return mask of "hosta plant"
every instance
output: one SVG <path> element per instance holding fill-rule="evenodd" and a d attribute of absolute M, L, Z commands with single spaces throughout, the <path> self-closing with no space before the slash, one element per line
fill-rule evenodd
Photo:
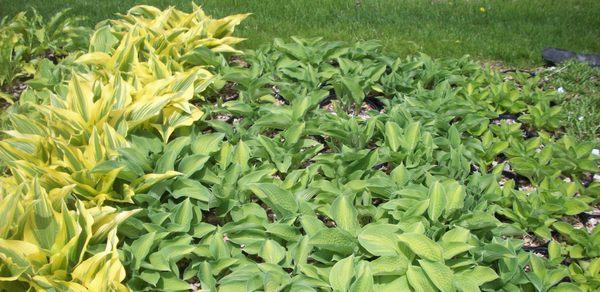
<path fill-rule="evenodd" d="M 55 62 L 67 54 L 82 50 L 86 46 L 90 29 L 79 25 L 82 19 L 75 17 L 70 17 L 68 10 L 61 11 L 47 20 L 34 9 L 28 12 L 22 12 L 11 18 L 5 17 L 0 20 L 0 60 L 2 64 L 0 68 L 0 97 L 12 101 L 13 97 L 8 90 L 15 80 L 27 78 L 35 73 L 39 62 L 49 59 Z"/>

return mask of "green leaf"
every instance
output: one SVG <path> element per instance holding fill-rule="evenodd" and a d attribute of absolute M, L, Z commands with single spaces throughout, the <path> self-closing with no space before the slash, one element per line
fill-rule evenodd
<path fill-rule="evenodd" d="M 405 130 L 405 132 L 403 136 L 402 143 L 403 147 L 407 149 L 409 151 L 407 152 L 412 152 L 415 148 L 419 140 L 420 128 L 420 122 L 416 121 L 418 122 L 412 122 L 408 124 Z"/>
<path fill-rule="evenodd" d="M 395 152 L 399 149 L 401 144 L 401 140 L 402 130 L 398 124 L 394 122 L 388 121 L 385 125 L 385 138 L 387 143 L 391 150 Z"/>
<path fill-rule="evenodd" d="M 454 284 L 455 282 L 456 287 L 463 291 L 480 291 L 479 286 L 492 281 L 498 278 L 498 276 L 494 270 L 488 267 L 476 266 L 475 268 L 466 270 L 456 274 Z"/>
<path fill-rule="evenodd" d="M 259 198 L 266 201 L 264 202 L 281 215 L 284 216 L 288 216 L 294 214 L 298 209 L 298 204 L 291 192 L 287 190 L 281 188 L 274 184 L 270 183 L 257 183 L 250 186 L 251 191 Z"/>
<path fill-rule="evenodd" d="M 210 157 L 204 154 L 194 154 L 192 155 L 186 156 L 183 158 L 181 160 L 178 167 L 178 171 L 182 173 L 185 178 L 189 177 L 195 173 L 201 170 Z"/>
<path fill-rule="evenodd" d="M 362 261 L 359 265 L 355 282 L 352 285 L 349 290 L 350 291 L 362 292 L 363 291 L 373 291 L 374 281 L 369 266 L 366 261 Z"/>
<path fill-rule="evenodd" d="M 313 236 L 310 239 L 310 244 L 317 248 L 326 250 L 345 255 L 349 255 L 353 252 L 356 247 L 355 239 L 352 235 L 347 232 L 337 228 L 327 228 L 319 231 Z"/>
<path fill-rule="evenodd" d="M 234 151 L 233 158 L 233 162 L 237 163 L 238 164 L 242 167 L 242 171 L 248 169 L 248 162 L 250 158 L 250 149 L 246 144 L 244 141 L 240 140 L 236 146 Z"/>
<path fill-rule="evenodd" d="M 397 276 L 404 275 L 406 272 L 410 263 L 408 259 L 403 255 L 399 254 L 395 256 L 383 256 L 376 259 L 370 262 L 370 268 L 374 276 L 386 276 L 393 275 Z"/>
<path fill-rule="evenodd" d="M 133 257 L 133 269 L 138 270 L 142 262 L 146 257 L 150 251 L 151 248 L 154 243 L 155 235 L 156 237 L 156 232 L 150 232 L 150 233 L 142 235 L 131 244 L 131 249 Z M 154 280 L 154 285 L 156 282 Z"/>
<path fill-rule="evenodd" d="M 566 200 L 563 205 L 565 209 L 565 214 L 568 215 L 576 215 L 586 211 L 590 209 L 590 208 L 587 203 L 586 203 L 581 200 L 575 198 L 571 198 L 571 199 Z"/>
<path fill-rule="evenodd" d="M 430 218 L 435 223 L 441 215 L 443 211 L 446 206 L 446 195 L 445 190 L 443 186 L 439 181 L 435 181 L 430 188 L 429 193 L 429 200 L 428 214 Z"/>
<path fill-rule="evenodd" d="M 155 169 L 155 173 L 164 173 L 168 171 L 173 171 L 174 169 L 175 162 L 182 149 L 190 144 L 190 137 L 181 137 L 177 138 L 169 143 L 166 147 L 163 155 L 157 162 Z"/>
<path fill-rule="evenodd" d="M 172 190 L 171 195 L 174 198 L 188 197 L 199 201 L 208 203 L 212 195 L 210 191 L 203 184 L 198 181 L 190 179 L 180 178 L 171 186 Z"/>
<path fill-rule="evenodd" d="M 422 268 L 415 266 L 409 266 L 406 274 L 408 281 L 410 285 L 415 291 L 420 292 L 425 292 L 436 291 L 435 287 L 427 277 Z"/>
<path fill-rule="evenodd" d="M 358 219 L 357 216 L 358 216 L 357 212 L 350 197 L 346 195 L 339 195 L 332 204 L 330 210 L 332 216 L 338 227 L 354 235 L 359 227 Z"/>
<path fill-rule="evenodd" d="M 397 226 L 389 224 L 369 224 L 363 228 L 362 232 L 358 236 L 358 240 L 361 246 L 365 248 L 371 254 L 379 256 L 394 256 L 399 254 L 399 248 L 396 233 L 400 230 Z"/>
<path fill-rule="evenodd" d="M 266 263 L 274 264 L 276 265 L 284 259 L 285 255 L 285 248 L 275 241 L 270 239 L 264 241 L 262 246 L 258 254 Z"/>
<path fill-rule="evenodd" d="M 177 205 L 173 214 L 172 222 L 182 227 L 182 231 L 188 232 L 191 222 L 193 218 L 193 214 L 192 205 L 189 198 Z"/>
<path fill-rule="evenodd" d="M 414 233 L 405 233 L 397 236 L 398 240 L 404 244 L 414 253 L 420 257 L 432 261 L 443 261 L 442 250 L 440 246 L 429 238 L 422 234 Z"/>
<path fill-rule="evenodd" d="M 455 242 L 466 243 L 469 239 L 471 235 L 470 231 L 467 229 L 460 227 L 456 227 L 444 233 L 444 234 L 441 239 L 444 242 Z"/>
<path fill-rule="evenodd" d="M 464 205 L 464 201 L 466 194 L 464 187 L 455 181 L 453 181 L 444 184 L 446 202 L 445 205 L 445 216 L 450 215 L 453 211 L 462 209 Z"/>
<path fill-rule="evenodd" d="M 225 135 L 224 133 L 214 133 L 210 134 L 206 134 L 200 135 L 191 143 L 191 149 L 194 154 L 201 154 L 208 155 L 215 152 L 219 150 L 221 142 L 222 142 Z"/>
<path fill-rule="evenodd" d="M 365 97 L 365 95 L 361 87 L 357 78 L 345 77 L 341 77 L 340 80 L 343 85 L 348 92 L 349 92 L 352 99 L 356 104 L 362 104 L 363 101 Z"/>
<path fill-rule="evenodd" d="M 347 291 L 354 275 L 354 256 L 353 255 L 338 261 L 332 268 L 329 275 L 329 281 L 331 288 L 335 291 Z"/>
<path fill-rule="evenodd" d="M 441 262 L 435 262 L 424 260 L 418 260 L 419 264 L 426 274 L 429 279 L 433 282 L 436 287 L 442 291 L 455 291 L 453 284 L 454 274 L 450 268 Z"/>
<path fill-rule="evenodd" d="M 160 278 L 160 273 L 156 271 L 146 271 L 148 270 L 144 271 L 139 275 L 139 278 L 148 283 L 152 285 L 152 286 L 156 286 Z"/>
<path fill-rule="evenodd" d="M 180 279 L 175 275 L 173 273 L 169 272 L 170 273 L 160 273 L 160 279 L 157 285 L 157 287 L 161 289 L 163 291 L 187 291 L 190 287 L 189 283 Z"/>

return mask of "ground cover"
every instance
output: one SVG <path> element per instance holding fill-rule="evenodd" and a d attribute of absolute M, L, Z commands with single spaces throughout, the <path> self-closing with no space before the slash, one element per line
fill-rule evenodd
<path fill-rule="evenodd" d="M 434 59 L 424 54 L 401 58 L 385 52 L 378 42 L 341 43 L 314 39 L 276 39 L 258 50 L 239 52 L 234 29 L 247 15 L 213 19 L 197 8 L 191 13 L 140 6 L 129 11 L 128 15 L 98 25 L 89 39 L 89 48 L 52 62 L 42 56 L 19 99 L 3 113 L 4 140 L 0 141 L 0 160 L 7 168 L 0 181 L 0 213 L 9 224 L 0 226 L 0 287 L 6 289 L 67 290 L 240 290 L 433 291 L 522 290 L 595 291 L 600 284 L 598 155 L 594 140 L 577 138 L 595 134 L 577 129 L 594 111 L 582 110 L 583 120 L 569 121 L 564 100 L 578 100 L 595 93 L 594 70 L 573 63 L 542 72 L 509 71 L 504 73 L 485 67 L 469 58 Z"/>

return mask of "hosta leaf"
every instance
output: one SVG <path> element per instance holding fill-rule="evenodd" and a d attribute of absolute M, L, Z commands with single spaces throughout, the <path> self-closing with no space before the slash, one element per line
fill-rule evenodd
<path fill-rule="evenodd" d="M 133 256 L 134 263 L 133 264 L 133 269 L 136 270 L 140 268 L 142 262 L 146 257 L 150 251 L 155 239 L 156 233 L 152 231 L 151 233 L 145 234 L 141 236 L 137 239 L 131 244 L 131 249 Z"/>
<path fill-rule="evenodd" d="M 445 192 L 445 199 L 446 199 L 444 216 L 450 215 L 453 211 L 462 209 L 464 205 L 464 201 L 466 194 L 463 186 L 454 181 L 449 182 L 451 183 L 445 184 L 444 188 Z"/>
<path fill-rule="evenodd" d="M 414 253 L 420 257 L 432 261 L 443 261 L 442 250 L 440 246 L 429 238 L 422 234 L 414 233 L 404 233 L 397 236 L 398 240 L 404 244 Z"/>
<path fill-rule="evenodd" d="M 310 244 L 317 248 L 339 253 L 343 255 L 348 255 L 352 253 L 356 247 L 355 238 L 348 233 L 342 230 L 335 228 L 331 228 L 327 229 L 323 229 L 319 231 L 313 236 L 310 239 Z"/>
<path fill-rule="evenodd" d="M 236 146 L 234 152 L 233 157 L 233 161 L 238 164 L 242 167 L 242 171 L 248 169 L 248 162 L 250 158 L 250 149 L 244 141 L 240 140 Z"/>
<path fill-rule="evenodd" d="M 140 193 L 152 187 L 161 182 L 174 177 L 182 175 L 181 173 L 173 171 L 169 171 L 161 174 L 154 173 L 145 175 L 138 179 L 132 184 L 136 193 Z"/>
<path fill-rule="evenodd" d="M 152 285 L 152 286 L 156 286 L 160 278 L 160 273 L 156 271 L 143 271 L 139 276 L 139 278 L 148 283 Z"/>
<path fill-rule="evenodd" d="M 409 266 L 406 273 L 407 279 L 410 285 L 414 291 L 423 292 L 436 291 L 436 289 L 432 282 L 428 279 L 425 273 L 422 268 L 415 266 Z"/>
<path fill-rule="evenodd" d="M 566 200 L 564 204 L 565 212 L 566 215 L 576 215 L 586 211 L 590 209 L 590 207 L 586 203 L 581 200 L 573 198 L 573 199 Z"/>
<path fill-rule="evenodd" d="M 435 222 L 441 216 L 444 209 L 446 205 L 446 192 L 443 186 L 439 181 L 435 181 L 430 188 L 429 193 L 429 206 L 427 210 L 429 216 L 431 220 Z"/>
<path fill-rule="evenodd" d="M 109 233 L 107 248 L 105 251 L 98 253 L 77 265 L 72 273 L 73 278 L 88 288 L 95 287 L 104 287 L 108 286 L 114 289 L 127 289 L 119 282 L 123 281 L 126 275 L 125 271 L 119 259 L 117 248 L 118 240 L 116 234 L 116 228 Z"/>
<path fill-rule="evenodd" d="M 399 254 L 399 250 L 398 241 L 395 233 L 399 231 L 399 227 L 389 224 L 369 224 L 363 228 L 362 232 L 358 236 L 358 240 L 361 246 L 365 248 L 369 252 L 374 255 L 381 256 L 394 256 Z"/>
<path fill-rule="evenodd" d="M 258 196 L 261 199 L 266 199 L 267 204 L 281 215 L 284 216 L 288 216 L 294 214 L 298 209 L 298 204 L 290 191 L 281 188 L 274 184 L 266 183 L 258 183 L 250 186 L 250 188 L 254 194 Z"/>
<path fill-rule="evenodd" d="M 266 263 L 277 264 L 285 257 L 285 249 L 276 241 L 267 238 L 264 242 L 258 254 Z"/>
<path fill-rule="evenodd" d="M 386 141 L 391 150 L 395 152 L 399 149 L 402 142 L 401 141 L 402 130 L 398 124 L 394 122 L 390 122 L 388 121 L 385 125 L 385 135 Z"/>
<path fill-rule="evenodd" d="M 168 171 L 173 171 L 175 168 L 175 162 L 180 153 L 184 148 L 190 144 L 190 137 L 179 137 L 168 144 L 165 148 L 164 154 L 162 156 L 157 162 L 155 169 L 155 172 L 160 173 L 164 173 Z"/>
<path fill-rule="evenodd" d="M 425 260 L 418 260 L 419 264 L 427 276 L 434 284 L 439 290 L 444 291 L 456 291 L 453 285 L 454 275 L 451 269 L 441 262 L 436 262 Z"/>
<path fill-rule="evenodd" d="M 469 239 L 471 235 L 469 230 L 466 229 L 461 227 L 456 227 L 444 233 L 444 234 L 441 239 L 444 242 L 455 242 L 466 243 Z"/>
<path fill-rule="evenodd" d="M 348 257 L 338 261 L 332 268 L 329 276 L 329 280 L 331 287 L 334 291 L 347 291 L 350 285 L 351 281 L 354 276 L 354 256 L 352 255 Z"/>
<path fill-rule="evenodd" d="M 372 291 L 374 287 L 373 288 L 374 283 L 373 278 L 369 266 L 365 260 L 358 265 L 356 280 L 352 284 L 349 291 Z"/>
<path fill-rule="evenodd" d="M 418 139 L 420 131 L 420 123 L 418 122 L 412 122 L 407 125 L 405 132 L 403 136 L 402 143 L 403 147 L 410 152 L 412 152 L 415 148 L 419 139 Z"/>
<path fill-rule="evenodd" d="M 180 279 L 175 275 L 172 273 L 160 273 L 160 278 L 157 284 L 157 287 L 164 291 L 179 291 L 186 290 L 190 288 L 190 284 L 187 282 Z"/>
<path fill-rule="evenodd" d="M 388 275 L 404 275 L 406 272 L 410 263 L 408 259 L 403 255 L 400 254 L 395 256 L 383 256 L 376 259 L 370 262 L 370 268 L 373 274 L 377 276 Z"/>
<path fill-rule="evenodd" d="M 31 263 L 37 262 L 41 264 L 47 263 L 45 257 L 40 247 L 27 241 L 13 240 L 7 240 L 0 238 L 0 254 L 2 257 L 2 264 L 4 269 L 2 276 L 0 276 L 0 281 L 15 281 L 24 273 L 31 268 Z"/>
<path fill-rule="evenodd" d="M 354 102 L 357 104 L 361 104 L 363 100 L 365 97 L 365 95 L 361 87 L 357 78 L 345 77 L 341 77 L 340 80 L 341 83 L 345 88 Z"/>
<path fill-rule="evenodd" d="M 172 216 L 172 222 L 182 227 L 182 231 L 188 231 L 193 218 L 193 214 L 192 205 L 189 199 L 186 199 L 178 205 L 175 209 L 175 211 Z"/>
<path fill-rule="evenodd" d="M 95 31 L 91 38 L 90 43 L 90 51 L 95 52 L 100 52 L 109 53 L 110 51 L 118 40 L 115 36 L 112 35 L 111 31 L 109 26 L 103 26 Z"/>
<path fill-rule="evenodd" d="M 458 289 L 465 291 L 480 291 L 479 286 L 494 280 L 498 278 L 498 276 L 494 270 L 488 267 L 477 266 L 478 267 L 458 273 L 455 278 L 455 284 Z"/>
<path fill-rule="evenodd" d="M 352 234 L 356 233 L 357 228 L 359 228 L 358 218 L 357 217 L 358 215 L 350 197 L 346 195 L 339 195 L 334 201 L 331 206 L 331 211 L 332 216 L 338 227 Z"/>
<path fill-rule="evenodd" d="M 89 83 L 80 76 L 74 75 L 69 85 L 69 92 L 67 96 L 67 101 L 72 109 L 83 119 L 87 121 L 91 119 L 93 103 L 93 92 L 91 88 Z"/>
<path fill-rule="evenodd" d="M 195 180 L 187 179 L 183 178 L 179 178 L 173 183 L 171 195 L 175 198 L 186 197 L 200 201 L 208 203 L 212 196 L 211 191 L 201 183 Z"/>
<path fill-rule="evenodd" d="M 443 250 L 443 255 L 446 260 L 450 259 L 457 255 L 465 252 L 470 250 L 474 247 L 470 245 L 465 243 L 459 242 L 443 242 L 440 244 Z"/>
<path fill-rule="evenodd" d="M 201 170 L 210 157 L 204 154 L 195 154 L 187 156 L 182 158 L 178 166 L 178 171 L 182 173 L 185 178 L 189 177 L 195 173 Z"/>
<path fill-rule="evenodd" d="M 62 223 L 61 219 L 53 208 L 48 198 L 45 190 L 34 180 L 34 194 L 36 199 L 28 213 L 23 236 L 26 241 L 34 243 L 44 249 L 51 249 L 55 242 L 55 238 Z"/>

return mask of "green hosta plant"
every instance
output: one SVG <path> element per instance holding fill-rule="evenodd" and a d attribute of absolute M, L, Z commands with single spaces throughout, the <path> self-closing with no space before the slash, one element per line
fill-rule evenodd
<path fill-rule="evenodd" d="M 520 117 L 519 120 L 525 123 L 533 126 L 538 129 L 555 130 L 559 128 L 560 122 L 564 117 L 561 113 L 561 106 L 550 106 L 548 102 L 541 102 L 533 106 L 528 106 L 527 114 Z"/>
<path fill-rule="evenodd" d="M 0 88 L 11 84 L 15 80 L 35 73 L 37 64 L 45 58 L 59 58 L 64 55 L 81 50 L 86 46 L 89 33 L 89 29 L 78 25 L 81 19 L 68 16 L 69 10 L 63 10 L 49 19 L 45 19 L 33 8 L 29 13 L 23 12 L 11 18 L 6 17 L 0 20 L 0 61 L 4 64 L 0 68 Z M 0 97 L 11 98 L 8 94 L 2 93 Z"/>
<path fill-rule="evenodd" d="M 569 266 L 570 277 L 573 279 L 574 283 L 570 286 L 567 282 L 559 285 L 564 285 L 573 290 L 578 289 L 584 291 L 592 291 L 597 290 L 600 286 L 600 272 L 599 268 L 600 262 L 600 258 L 595 258 L 588 261 L 580 261 L 573 263 Z"/>

